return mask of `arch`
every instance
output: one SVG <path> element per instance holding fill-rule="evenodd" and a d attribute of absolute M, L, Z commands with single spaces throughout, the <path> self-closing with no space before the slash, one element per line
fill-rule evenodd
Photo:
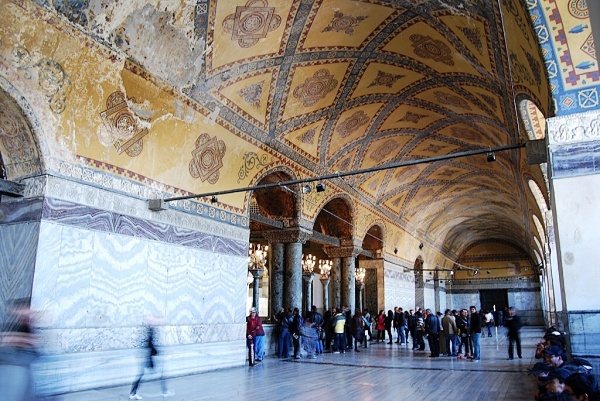
<path fill-rule="evenodd" d="M 350 199 L 344 195 L 337 195 L 328 200 L 322 207 L 314 221 L 314 230 L 323 234 L 339 238 L 341 240 L 347 240 L 353 238 L 355 213 L 353 205 Z"/>
<path fill-rule="evenodd" d="M 298 196 L 291 190 L 284 186 L 272 188 L 255 190 L 250 193 L 248 209 L 250 213 L 255 213 L 270 219 L 283 221 L 298 220 L 300 213 L 300 201 Z M 256 183 L 252 186 L 257 186 L 293 180 L 297 178 L 292 171 L 284 167 L 271 169 L 257 178 Z M 251 226 L 251 230 L 259 228 Z"/>
<path fill-rule="evenodd" d="M 11 92 L 5 92 L 5 87 L 10 85 L 4 80 L 0 78 L 0 156 L 2 168 L 2 175 L 4 179 L 16 181 L 41 174 L 45 169 L 42 155 L 38 143 L 36 132 L 32 127 L 40 127 L 31 108 L 26 102 L 11 86 Z M 10 93 L 15 94 L 15 99 Z"/>
<path fill-rule="evenodd" d="M 373 223 L 366 232 L 362 242 L 362 249 L 368 251 L 372 253 L 373 257 L 380 256 L 382 253 L 384 241 L 384 225 L 381 223 Z"/>

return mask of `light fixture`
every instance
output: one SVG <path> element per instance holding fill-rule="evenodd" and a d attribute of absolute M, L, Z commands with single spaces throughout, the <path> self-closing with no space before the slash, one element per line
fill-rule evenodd
<path fill-rule="evenodd" d="M 487 270 L 486 272 L 489 276 L 491 274 L 490 270 Z"/>
<path fill-rule="evenodd" d="M 211 198 L 211 203 L 217 203 L 218 201 L 218 197 L 213 195 Z"/>
<path fill-rule="evenodd" d="M 419 245 L 419 249 L 422 250 L 424 246 L 423 243 L 420 243 Z"/>
<path fill-rule="evenodd" d="M 396 254 L 398 253 L 398 250 L 396 246 L 393 251 L 395 255 Z"/>
<path fill-rule="evenodd" d="M 311 191 L 311 187 L 308 185 L 303 185 L 301 189 L 303 194 L 310 193 Z"/>
<path fill-rule="evenodd" d="M 321 278 L 324 279 L 328 279 L 330 274 L 330 273 L 333 263 L 331 260 L 319 260 L 319 261 L 318 265 L 321 273 Z"/>
<path fill-rule="evenodd" d="M 479 273 L 479 269 L 475 269 L 474 271 L 474 275 L 477 275 Z"/>
<path fill-rule="evenodd" d="M 255 271 L 264 270 L 266 267 L 266 261 L 268 249 L 268 245 L 262 246 L 259 244 L 253 244 L 249 244 L 248 259 L 248 269 L 251 271 Z"/>
<path fill-rule="evenodd" d="M 326 185 L 323 183 L 317 183 L 315 187 L 316 188 L 316 192 L 324 192 L 326 189 Z"/>
<path fill-rule="evenodd" d="M 496 159 L 495 153 L 493 152 L 488 152 L 486 156 L 487 163 L 488 162 L 494 162 Z"/>
<path fill-rule="evenodd" d="M 366 269 L 364 268 L 359 268 L 361 267 L 355 269 L 357 270 L 355 271 L 356 275 L 356 281 L 360 283 L 362 283 L 364 280 L 366 272 Z"/>
<path fill-rule="evenodd" d="M 309 275 L 313 273 L 313 270 L 316 263 L 316 256 L 315 256 L 311 254 L 307 255 L 303 256 L 302 264 L 303 274 Z"/>

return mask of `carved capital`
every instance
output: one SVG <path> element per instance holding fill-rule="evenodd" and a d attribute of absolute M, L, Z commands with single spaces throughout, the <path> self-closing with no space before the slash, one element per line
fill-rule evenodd
<path fill-rule="evenodd" d="M 289 228 L 282 230 L 263 231 L 262 233 L 264 238 L 267 239 L 269 243 L 300 243 L 304 244 L 312 235 L 312 231 L 302 227 L 295 227 L 293 228 Z"/>

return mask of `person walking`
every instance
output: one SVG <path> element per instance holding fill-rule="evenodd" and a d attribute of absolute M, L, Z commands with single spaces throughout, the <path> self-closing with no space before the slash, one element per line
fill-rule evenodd
<path fill-rule="evenodd" d="M 513 361 L 514 357 L 514 346 L 516 343 L 516 349 L 518 358 L 522 358 L 521 348 L 520 331 L 522 325 L 520 317 L 516 315 L 516 311 L 514 307 L 510 307 L 508 310 L 508 315 L 505 320 L 505 325 L 507 329 L 507 334 L 509 342 L 508 349 L 508 359 Z"/>
<path fill-rule="evenodd" d="M 130 392 L 129 399 L 134 400 L 140 400 L 144 398 L 137 393 L 143 376 L 147 369 L 151 370 L 155 370 L 157 363 L 156 359 L 158 354 L 158 351 L 156 347 L 156 329 L 154 325 L 158 323 L 159 319 L 152 317 L 145 318 L 146 330 L 144 341 L 143 357 L 139 372 L 132 384 Z M 160 383 L 163 397 L 173 396 L 167 389 L 166 381 L 161 377 Z"/>
<path fill-rule="evenodd" d="M 364 339 L 366 345 L 364 321 L 363 318 L 362 313 L 359 308 L 357 308 L 355 314 L 352 319 L 352 328 L 354 340 L 354 348 L 355 352 L 360 352 L 358 348 L 359 343 L 362 343 Z"/>
<path fill-rule="evenodd" d="M 279 324 L 278 351 L 278 358 L 288 358 L 290 355 L 290 337 L 291 339 L 290 328 L 293 323 L 293 315 L 291 309 L 286 310 L 288 311 L 282 310 L 278 316 Z"/>
<path fill-rule="evenodd" d="M 392 344 L 393 337 L 392 336 L 392 328 L 394 315 L 392 311 L 393 310 L 388 310 L 387 315 L 385 318 L 385 330 L 388 334 L 388 338 L 389 340 L 387 344 Z"/>
<path fill-rule="evenodd" d="M 300 314 L 298 308 L 293 308 L 293 322 L 290 328 L 290 332 L 292 337 L 292 341 L 294 349 L 293 357 L 296 359 L 300 359 L 301 334 L 302 327 L 304 323 L 304 320 Z"/>
<path fill-rule="evenodd" d="M 494 323 L 494 319 L 493 315 L 491 311 L 487 310 L 485 314 L 484 315 L 485 326 L 487 329 L 487 335 L 488 337 L 492 337 L 492 333 L 491 328 L 493 327 Z"/>

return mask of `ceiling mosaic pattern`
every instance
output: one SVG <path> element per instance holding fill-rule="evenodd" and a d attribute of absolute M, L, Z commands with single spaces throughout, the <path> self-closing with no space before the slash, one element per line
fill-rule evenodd
<path fill-rule="evenodd" d="M 202 105 L 211 105 L 227 123 L 317 175 L 366 170 L 333 183 L 412 233 L 456 256 L 480 241 L 506 241 L 529 254 L 542 253 L 534 236 L 537 231 L 532 213 L 544 221 L 525 181 L 532 178 L 544 192 L 546 187 L 540 167 L 527 165 L 524 149 L 496 152 L 496 162 L 487 162 L 485 154 L 389 169 L 381 166 L 517 144 L 543 136 L 543 120 L 553 114 L 594 108 L 598 76 L 595 54 L 584 0 L 446 0 L 299 0 L 197 0 L 194 6 L 182 1 L 191 13 L 178 12 L 177 1 L 160 2 L 161 11 L 172 8 L 173 21 L 165 22 L 184 32 L 190 43 L 204 43 L 203 49 L 191 48 L 190 53 L 203 52 L 202 64 L 185 65 L 185 73 L 161 76 L 162 70 L 125 45 L 127 29 L 95 33 L 130 55 L 131 59 L 169 83 L 182 76 L 180 91 Z M 219 180 L 215 170 L 226 147 L 206 133 L 200 136 L 193 159 L 184 161 L 200 180 Z M 71 21 L 92 33 L 94 13 L 109 12 L 100 0 L 85 2 L 61 2 L 53 7 Z M 190 82 L 182 80 L 198 70 Z M 512 99 L 529 100 L 523 105 Z M 37 3 L 51 8 L 44 0 Z"/>

